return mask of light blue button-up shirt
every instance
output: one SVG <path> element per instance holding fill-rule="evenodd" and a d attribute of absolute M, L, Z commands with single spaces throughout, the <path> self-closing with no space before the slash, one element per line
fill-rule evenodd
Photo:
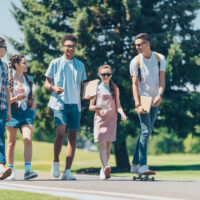
<path fill-rule="evenodd" d="M 85 68 L 84 64 L 80 61 L 78 59 L 74 58 L 71 60 L 66 60 L 64 56 L 64 54 L 62 57 L 52 60 L 45 74 L 45 76 L 51 79 L 52 79 L 52 85 L 64 88 L 64 89 L 63 93 L 59 94 L 57 94 L 53 91 L 50 98 L 48 106 L 53 109 L 60 110 L 64 109 L 64 104 L 77 104 L 78 106 L 79 111 L 81 111 L 81 101 L 80 97 L 81 85 L 81 81 L 87 80 Z"/>

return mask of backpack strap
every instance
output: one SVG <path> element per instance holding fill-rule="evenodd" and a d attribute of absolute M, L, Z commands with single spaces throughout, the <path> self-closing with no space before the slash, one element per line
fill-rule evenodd
<path fill-rule="evenodd" d="M 139 55 L 138 55 L 134 58 L 136 58 L 136 60 L 138 68 L 138 77 L 141 82 L 141 72 L 140 65 L 141 67 Z"/>

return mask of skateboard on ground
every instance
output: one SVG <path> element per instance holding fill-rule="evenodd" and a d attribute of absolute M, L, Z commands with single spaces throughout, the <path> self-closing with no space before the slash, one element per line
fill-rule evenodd
<path fill-rule="evenodd" d="M 153 175 L 157 174 L 153 171 L 149 171 L 141 174 L 136 174 L 139 176 L 133 176 L 133 180 L 136 181 L 136 180 L 145 181 L 154 181 L 155 179 Z M 151 176 L 153 177 L 150 177 Z"/>

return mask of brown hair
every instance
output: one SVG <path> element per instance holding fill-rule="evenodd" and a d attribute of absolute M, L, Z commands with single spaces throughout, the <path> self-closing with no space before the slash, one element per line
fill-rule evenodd
<path fill-rule="evenodd" d="M 141 33 L 135 36 L 135 40 L 139 39 L 143 39 L 142 40 L 150 42 L 150 36 L 146 33 Z"/>
<path fill-rule="evenodd" d="M 0 38 L 0 44 L 5 43 L 5 39 L 1 37 Z"/>
<path fill-rule="evenodd" d="M 116 98 L 116 94 L 115 89 L 117 87 L 115 83 L 114 85 L 114 82 L 110 79 L 109 83 L 109 87 L 110 87 L 111 94 L 114 100 Z M 99 67 L 98 70 L 98 75 L 100 75 L 101 68 L 102 69 L 109 69 L 112 73 L 112 69 L 110 65 L 103 65 Z"/>
<path fill-rule="evenodd" d="M 11 57 L 9 63 L 9 82 L 10 92 L 13 98 L 14 94 L 14 93 L 13 76 L 13 70 L 11 69 L 16 69 L 15 64 L 19 64 L 22 58 L 26 58 L 25 57 L 24 55 L 15 55 Z M 33 102 L 32 86 L 33 84 L 30 80 L 27 74 L 25 72 L 24 74 L 25 78 L 30 88 L 30 92 L 28 96 L 28 107 L 31 107 Z M 14 104 L 13 102 L 14 110 L 16 111 L 18 109 L 16 101 Z"/>
<path fill-rule="evenodd" d="M 76 45 L 77 40 L 76 36 L 75 36 L 72 34 L 67 34 L 63 36 L 61 41 L 62 47 L 64 45 L 65 41 L 69 40 L 74 42 Z"/>

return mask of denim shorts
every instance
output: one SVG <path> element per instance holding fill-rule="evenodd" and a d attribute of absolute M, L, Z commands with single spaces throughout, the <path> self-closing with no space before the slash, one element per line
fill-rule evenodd
<path fill-rule="evenodd" d="M 66 125 L 67 125 L 68 129 L 68 130 L 72 130 L 77 131 L 80 129 L 80 120 L 81 116 L 79 111 L 78 108 L 77 104 L 64 104 L 64 110 L 53 110 L 54 114 L 54 120 L 55 126 Z"/>
<path fill-rule="evenodd" d="M 21 128 L 21 126 L 29 124 L 33 124 L 34 123 L 34 119 L 35 111 L 28 108 L 24 111 L 21 107 L 16 111 L 15 112 L 12 108 L 11 111 L 11 119 L 10 121 L 6 123 L 6 127 L 7 126 L 14 128 Z"/>

